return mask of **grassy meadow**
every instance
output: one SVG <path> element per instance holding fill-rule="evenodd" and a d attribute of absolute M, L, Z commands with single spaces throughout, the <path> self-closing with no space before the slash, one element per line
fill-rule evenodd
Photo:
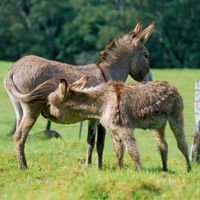
<path fill-rule="evenodd" d="M 100 172 L 96 167 L 96 151 L 94 151 L 93 158 L 93 164 L 90 168 L 85 166 L 86 140 L 87 122 L 84 122 L 83 132 L 81 141 L 78 138 L 79 124 L 66 125 L 52 124 L 52 128 L 57 131 L 62 135 L 62 139 L 46 139 L 43 135 L 38 133 L 44 129 L 46 125 L 46 120 L 40 117 L 32 129 L 27 140 L 26 147 L 26 155 L 29 169 L 24 171 L 19 170 L 17 164 L 14 146 L 12 138 L 6 135 L 11 128 L 14 120 L 14 112 L 11 104 L 3 86 L 3 79 L 5 74 L 11 63 L 5 62 L 0 62 L 0 200 L 17 200 L 22 200 L 26 199 L 31 200 L 39 199 L 44 200 L 60 200 L 65 199 L 74 200 L 81 199 L 85 200 L 96 199 L 105 199 L 118 200 L 135 199 L 139 200 L 144 199 L 175 199 L 180 200 L 189 199 L 194 200 L 200 198 L 200 165 L 192 164 L 193 169 L 191 173 L 187 173 L 183 158 L 177 148 L 175 140 L 172 133 L 168 127 L 166 135 L 169 147 L 168 166 L 170 171 L 162 173 L 160 157 L 157 148 L 156 142 L 150 130 L 136 130 L 135 133 L 142 163 L 145 169 L 141 172 L 137 172 L 132 161 L 126 153 L 124 159 L 125 167 L 120 171 L 116 166 L 116 160 L 112 145 L 111 137 L 107 133 L 104 154 L 104 167 Z M 178 69 L 174 70 L 152 70 L 154 80 L 166 80 L 173 84 L 178 88 L 184 99 L 185 108 L 184 112 L 185 118 L 185 129 L 189 147 L 191 147 L 193 136 L 193 131 L 194 81 L 200 79 L 200 70 Z M 127 82 L 131 82 L 130 77 Z"/>

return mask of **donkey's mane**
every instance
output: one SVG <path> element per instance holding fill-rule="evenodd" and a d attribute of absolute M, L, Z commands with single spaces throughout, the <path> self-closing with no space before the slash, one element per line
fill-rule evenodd
<path fill-rule="evenodd" d="M 130 45 L 130 36 L 127 34 L 126 34 L 122 36 L 113 40 L 108 44 L 104 50 L 100 52 L 100 59 L 96 64 L 98 65 L 104 61 L 111 62 L 111 63 L 115 60 L 123 55 L 129 49 Z"/>

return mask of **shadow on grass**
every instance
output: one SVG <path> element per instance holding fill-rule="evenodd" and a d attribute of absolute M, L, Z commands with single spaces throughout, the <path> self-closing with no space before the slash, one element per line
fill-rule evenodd
<path fill-rule="evenodd" d="M 176 172 L 170 169 L 167 171 L 163 171 L 161 167 L 153 167 L 151 168 L 145 168 L 144 171 L 150 173 L 156 174 L 160 173 L 169 174 L 176 174 Z"/>
<path fill-rule="evenodd" d="M 168 175 L 170 174 L 171 175 L 176 174 L 176 172 L 170 169 L 167 171 L 163 171 L 161 167 L 153 167 L 151 168 L 144 168 L 142 172 L 154 174 L 160 174 L 160 173 Z M 137 173 L 137 169 L 132 166 L 125 164 L 124 165 L 122 169 L 119 169 L 116 164 L 112 163 L 113 164 L 104 164 L 103 169 L 100 171 L 111 171 L 126 170 L 130 168 L 130 169 L 134 169 Z"/>

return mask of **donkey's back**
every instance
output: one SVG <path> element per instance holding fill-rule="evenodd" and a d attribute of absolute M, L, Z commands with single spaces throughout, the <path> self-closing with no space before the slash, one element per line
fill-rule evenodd
<path fill-rule="evenodd" d="M 77 78 L 81 77 L 81 75 L 80 71 L 84 74 L 89 75 L 93 75 L 91 74 L 94 70 L 94 74 L 95 76 L 96 69 L 95 64 L 88 65 L 89 67 L 85 66 L 81 69 L 78 67 L 70 64 L 66 64 L 61 62 L 54 61 L 42 58 L 42 57 L 31 55 L 23 57 L 13 64 L 11 68 L 9 70 L 5 78 L 5 82 L 8 81 L 12 80 L 19 90 L 23 93 L 28 93 L 34 89 L 39 85 L 44 82 L 48 80 L 53 79 L 56 81 L 58 81 L 63 78 L 67 79 L 69 82 L 73 82 L 77 80 Z M 6 84 L 6 85 L 9 91 L 9 84 Z M 97 81 L 96 85 L 99 82 Z"/>

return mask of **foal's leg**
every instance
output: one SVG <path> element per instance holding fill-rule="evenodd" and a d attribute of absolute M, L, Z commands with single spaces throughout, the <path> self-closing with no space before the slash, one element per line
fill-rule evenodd
<path fill-rule="evenodd" d="M 124 146 L 123 142 L 118 136 L 117 138 L 116 134 L 113 134 L 112 139 L 113 143 L 116 156 L 117 160 L 118 167 L 121 169 L 123 166 L 123 162 Z"/>
<path fill-rule="evenodd" d="M 124 142 L 127 148 L 128 153 L 130 157 L 131 157 L 134 162 L 137 169 L 138 170 L 142 170 L 142 165 L 140 161 L 140 158 L 138 150 L 136 145 L 136 141 L 132 133 L 132 129 L 126 128 L 122 128 L 124 129 L 118 129 L 117 131 L 120 137 Z"/>
<path fill-rule="evenodd" d="M 16 148 L 17 157 L 20 169 L 24 169 L 27 168 L 27 164 L 24 151 L 26 139 L 31 128 L 34 124 L 40 113 L 41 109 L 41 105 L 37 104 L 22 104 L 23 114 L 23 116 L 21 122 L 18 127 L 17 126 L 16 132 L 14 135 L 14 140 Z"/>
<path fill-rule="evenodd" d="M 87 165 L 91 165 L 92 163 L 92 154 L 94 147 L 95 143 L 95 139 L 96 131 L 97 121 L 95 120 L 90 120 L 88 123 L 88 129 L 87 144 L 86 162 Z"/>
<path fill-rule="evenodd" d="M 154 134 L 154 135 L 156 138 L 157 142 L 161 157 L 163 169 L 163 171 L 167 171 L 167 161 L 168 147 L 167 143 L 165 139 L 165 129 L 166 123 L 164 126 L 159 129 L 157 129 L 153 130 Z"/>
<path fill-rule="evenodd" d="M 103 164 L 102 163 L 103 154 L 105 139 L 106 131 L 104 127 L 99 123 L 98 125 L 97 138 L 97 147 L 96 145 L 97 151 L 97 165 L 99 169 L 101 169 Z"/>
<path fill-rule="evenodd" d="M 185 159 L 188 173 L 191 169 L 191 167 L 189 158 L 188 153 L 188 149 L 185 137 L 184 128 L 183 118 L 183 114 L 182 113 L 178 116 L 174 116 L 169 119 L 170 129 L 171 127 L 172 132 L 173 132 L 177 142 L 177 145 L 179 149 L 183 155 Z"/>

